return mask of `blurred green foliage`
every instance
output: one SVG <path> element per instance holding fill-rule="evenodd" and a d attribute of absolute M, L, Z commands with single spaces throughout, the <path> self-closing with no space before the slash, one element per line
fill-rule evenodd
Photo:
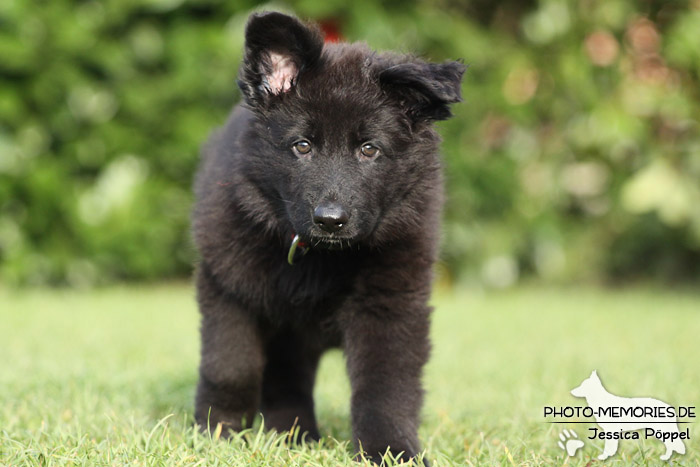
<path fill-rule="evenodd" d="M 700 1 L 558 0 L 489 2 L 485 0 L 389 1 L 300 0 L 282 4 L 235 0 L 4 0 L 0 5 L 0 280 L 8 283 L 89 285 L 117 280 L 148 279 L 188 275 L 195 255 L 189 239 L 190 186 L 201 144 L 239 98 L 235 83 L 246 18 L 253 9 L 282 10 L 337 26 L 345 39 L 366 41 L 374 48 L 413 52 L 435 61 L 461 57 L 470 65 L 464 84 L 465 103 L 455 106 L 455 118 L 440 124 L 446 158 L 448 186 L 442 272 L 451 280 L 503 287 L 530 275 L 558 281 L 641 278 L 700 280 Z"/>

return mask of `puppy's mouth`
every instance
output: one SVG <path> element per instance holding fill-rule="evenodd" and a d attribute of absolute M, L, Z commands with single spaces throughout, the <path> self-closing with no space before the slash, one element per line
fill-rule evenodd
<path fill-rule="evenodd" d="M 355 239 L 346 237 L 328 236 L 312 236 L 307 241 L 308 246 L 314 249 L 318 249 L 336 251 L 352 248 L 355 243 Z"/>
<path fill-rule="evenodd" d="M 300 234 L 303 241 L 309 248 L 317 250 L 337 251 L 344 250 L 348 250 L 354 248 L 365 236 L 353 225 L 349 225 L 337 232 L 327 232 L 315 225 L 307 225 L 304 233 Z"/>

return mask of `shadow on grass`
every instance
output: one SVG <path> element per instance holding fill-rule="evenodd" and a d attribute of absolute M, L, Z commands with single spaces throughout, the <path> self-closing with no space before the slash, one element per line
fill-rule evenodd
<path fill-rule="evenodd" d="M 143 390 L 148 396 L 147 402 L 143 405 L 148 409 L 148 416 L 154 419 L 159 420 L 171 414 L 175 414 L 181 417 L 186 414 L 186 422 L 194 424 L 194 400 L 196 389 L 197 379 L 196 375 L 184 374 L 160 378 L 145 380 Z M 331 437 L 337 440 L 342 441 L 351 439 L 351 424 L 349 415 L 346 409 L 342 407 L 317 407 L 317 420 L 322 437 Z M 260 420 L 256 419 L 255 428 Z"/>

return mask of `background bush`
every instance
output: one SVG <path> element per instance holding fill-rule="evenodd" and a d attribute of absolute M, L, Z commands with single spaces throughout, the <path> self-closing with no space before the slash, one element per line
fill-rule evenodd
<path fill-rule="evenodd" d="M 443 277 L 456 282 L 475 282 L 503 288 L 528 275 L 556 281 L 644 278 L 700 280 L 700 2 L 694 1 L 571 0 L 513 1 L 372 1 L 306 0 L 264 5 L 254 1 L 176 0 L 7 0 L 0 3 L 0 280 L 8 283 L 89 285 L 111 281 L 187 276 L 195 255 L 189 237 L 190 187 L 201 143 L 240 98 L 235 83 L 246 18 L 256 8 L 287 10 L 318 21 L 350 40 L 364 40 L 374 48 L 413 51 L 434 61 L 462 57 L 470 66 L 463 86 L 465 103 L 455 107 L 456 118 L 440 124 L 447 164 L 449 201 L 446 208 Z"/>

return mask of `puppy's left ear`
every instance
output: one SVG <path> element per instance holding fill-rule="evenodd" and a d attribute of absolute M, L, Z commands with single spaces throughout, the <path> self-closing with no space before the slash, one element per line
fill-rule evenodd
<path fill-rule="evenodd" d="M 318 28 L 306 25 L 296 18 L 276 12 L 251 15 L 246 27 L 245 40 L 245 56 L 240 70 L 238 83 L 247 103 L 253 107 L 266 104 L 276 97 L 288 92 L 294 87 L 301 73 L 319 60 L 323 46 L 323 38 Z"/>
<path fill-rule="evenodd" d="M 380 85 L 389 93 L 397 97 L 400 104 L 414 121 L 426 121 L 443 120 L 452 116 L 448 105 L 461 101 L 461 81 L 466 68 L 462 63 L 454 61 L 439 64 L 416 61 L 417 62 L 400 63 L 381 70 L 379 74 Z"/>

